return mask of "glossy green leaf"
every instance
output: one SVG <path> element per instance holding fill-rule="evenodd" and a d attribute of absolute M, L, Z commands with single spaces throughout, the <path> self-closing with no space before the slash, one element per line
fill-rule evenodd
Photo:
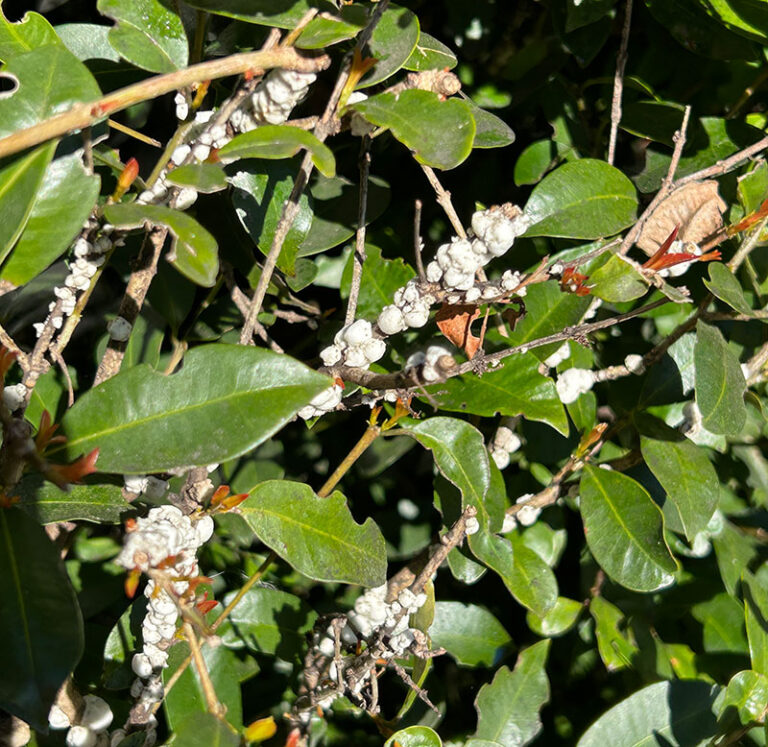
<path fill-rule="evenodd" d="M 725 592 L 714 595 L 706 601 L 693 605 L 691 612 L 692 616 L 703 625 L 703 636 L 704 650 L 709 653 L 746 653 L 748 648 L 744 630 L 744 616 L 742 604 Z"/>
<path fill-rule="evenodd" d="M 419 19 L 409 10 L 391 3 L 381 17 L 366 48 L 364 56 L 375 58 L 376 62 L 369 72 L 363 77 L 357 88 L 369 87 L 385 80 L 402 68 L 411 57 L 420 36 Z"/>
<path fill-rule="evenodd" d="M 228 618 L 230 625 L 222 637 L 225 644 L 232 648 L 246 647 L 257 652 L 275 655 L 286 662 L 298 659 L 306 645 L 306 633 L 311 630 L 317 616 L 305 602 L 293 595 L 276 589 L 257 587 L 248 591 L 239 602 Z M 228 604 L 232 595 L 225 598 L 224 603 Z"/>
<path fill-rule="evenodd" d="M 649 592 L 668 586 L 674 582 L 677 565 L 663 538 L 663 517 L 661 511 L 641 485 L 624 474 L 587 465 L 584 470 L 580 485 L 580 505 L 587 543 L 595 559 L 614 581 L 632 590 Z"/>
<path fill-rule="evenodd" d="M 36 48 L 50 44 L 61 44 L 59 38 L 51 25 L 43 16 L 38 13 L 27 11 L 19 22 L 10 22 L 0 8 L 0 61 L 7 62 L 14 57 Z"/>
<path fill-rule="evenodd" d="M 105 218 L 114 225 L 124 228 L 137 228 L 145 226 L 163 225 L 168 228 L 173 237 L 171 254 L 174 258 L 171 262 L 178 271 L 195 283 L 204 287 L 214 286 L 219 268 L 217 241 L 204 227 L 188 214 L 164 206 L 127 204 L 117 204 L 104 207 Z"/>
<path fill-rule="evenodd" d="M 225 719 L 236 728 L 242 725 L 242 706 L 240 682 L 238 675 L 238 655 L 226 646 L 220 646 L 201 646 L 201 652 L 217 698 L 226 708 Z M 194 663 L 187 667 L 164 697 L 164 710 L 171 730 L 182 730 L 184 725 L 193 714 L 203 714 L 207 712 L 207 704 L 197 668 Z M 163 680 L 166 684 L 190 653 L 189 646 L 185 640 L 173 646 L 169 652 L 168 666 L 162 672 Z"/>
<path fill-rule="evenodd" d="M 554 168 L 573 151 L 572 147 L 552 139 L 543 139 L 534 142 L 525 147 L 515 163 L 513 174 L 514 183 L 518 186 L 531 185 L 538 183 L 548 171 Z"/>
<path fill-rule="evenodd" d="M 113 62 L 119 62 L 121 58 L 109 42 L 110 26 L 87 23 L 68 23 L 55 26 L 56 33 L 65 46 L 80 60 L 101 59 Z"/>
<path fill-rule="evenodd" d="M 0 680 L 0 706 L 27 722 L 36 730 L 47 731 L 49 711 L 58 690 L 80 659 L 83 649 L 83 635 L 80 609 L 61 560 L 59 551 L 39 525 L 20 509 L 0 509 L 0 595 L 3 601 L 0 605 L 0 636 L 3 642 L 3 676 Z"/>
<path fill-rule="evenodd" d="M 442 747 L 443 743 L 439 736 L 434 730 L 427 726 L 417 726 L 408 727 L 397 731 L 386 742 L 384 747 Z"/>
<path fill-rule="evenodd" d="M 627 302 L 641 297 L 649 291 L 649 284 L 634 268 L 619 255 L 611 255 L 606 262 L 595 271 L 590 274 L 586 283 L 591 289 L 591 295 L 609 302 Z"/>
<path fill-rule="evenodd" d="M 664 489 L 677 510 L 687 538 L 692 541 L 695 536 L 706 527 L 718 504 L 719 481 L 715 470 L 702 447 L 697 446 L 674 430 L 663 428 L 664 439 L 660 439 L 641 436 L 641 449 L 643 458 Z"/>
<path fill-rule="evenodd" d="M 361 5 L 354 4 L 341 7 L 338 15 L 325 15 L 313 18 L 305 27 L 294 45 L 300 49 L 321 49 L 355 37 L 368 22 L 368 13 L 366 8 Z"/>
<path fill-rule="evenodd" d="M 98 464 L 100 470 L 126 474 L 158 472 L 182 465 L 201 465 L 226 461 L 249 451 L 268 438 L 286 423 L 313 397 L 329 385 L 329 380 L 287 356 L 245 346 L 211 344 L 193 349 L 185 356 L 183 369 L 172 376 L 165 376 L 144 365 L 123 371 L 82 396 L 68 412 L 62 422 L 62 429 L 68 438 L 67 445 L 57 447 L 72 459 L 95 448 L 100 448 Z"/>
<path fill-rule="evenodd" d="M 239 734 L 214 715 L 206 712 L 193 712 L 176 727 L 173 744 L 178 746 L 191 747 L 237 747 L 241 744 Z"/>
<path fill-rule="evenodd" d="M 740 35 L 764 45 L 768 42 L 768 6 L 763 2 L 752 0 L 703 0 L 702 3 L 710 15 L 730 30 Z"/>
<path fill-rule="evenodd" d="M 381 249 L 372 245 L 366 245 L 366 256 L 362 269 L 356 317 L 372 319 L 377 316 L 383 307 L 392 303 L 394 292 L 403 286 L 416 275 L 415 271 L 400 258 L 390 260 L 382 257 Z M 342 298 L 349 298 L 354 258 L 354 254 L 350 254 L 342 276 L 340 291 Z"/>
<path fill-rule="evenodd" d="M 385 93 L 376 95 L 356 104 L 352 107 L 373 124 L 390 129 L 394 137 L 409 148 L 418 162 L 436 168 L 445 170 L 454 168 L 465 160 L 471 151 L 476 129 L 475 121 L 470 106 L 465 102 L 454 98 L 441 101 L 437 94 L 429 91 L 410 89 L 398 94 Z"/>
<path fill-rule="evenodd" d="M 386 555 L 384 539 L 375 523 L 369 517 L 361 526 L 355 522 L 341 493 L 335 491 L 329 498 L 319 498 L 307 484 L 276 480 L 261 483 L 250 491 L 248 499 L 240 505 L 242 514 L 257 537 L 301 573 L 316 580 L 335 581 L 372 587 L 382 584 L 386 578 Z"/>
<path fill-rule="evenodd" d="M 546 176 L 534 189 L 525 207 L 526 214 L 530 217 L 532 224 L 525 236 L 547 236 L 584 239 L 595 239 L 613 235 L 635 222 L 638 198 L 631 182 L 622 172 L 605 162 L 593 159 L 580 159 L 561 166 Z"/>
<path fill-rule="evenodd" d="M 18 80 L 18 88 L 10 95 L 0 98 L 0 137 L 6 136 L 17 130 L 27 128 L 39 123 L 54 114 L 67 110 L 74 103 L 96 99 L 102 94 L 88 68 L 61 44 L 40 47 L 12 58 L 2 69 L 5 76 L 12 76 Z"/>
<path fill-rule="evenodd" d="M 244 161 L 227 168 L 228 180 L 234 187 L 232 199 L 238 218 L 261 252 L 266 256 L 269 252 L 273 239 L 281 218 L 284 204 L 289 198 L 295 184 L 295 169 L 286 162 L 270 163 L 255 161 Z M 277 263 L 278 268 L 290 275 L 294 274 L 297 255 L 299 248 L 309 232 L 314 217 L 307 194 L 300 196 L 298 213 L 284 240 Z"/>
<path fill-rule="evenodd" d="M 226 188 L 227 184 L 226 176 L 222 168 L 216 164 L 203 162 L 187 164 L 171 170 L 165 177 L 167 182 L 182 187 L 192 187 L 205 194 L 218 192 Z"/>
<path fill-rule="evenodd" d="M 174 7 L 161 0 L 133 0 L 129 3 L 118 0 L 98 0 L 97 7 L 100 13 L 116 21 L 116 25 L 109 33 L 109 40 L 114 49 L 124 58 L 136 66 L 153 72 L 166 73 L 185 67 L 188 62 L 188 43 L 181 17 L 170 8 Z"/>
<path fill-rule="evenodd" d="M 473 738 L 497 742 L 508 747 L 520 747 L 532 741 L 542 728 L 539 712 L 549 699 L 549 684 L 545 669 L 550 643 L 549 639 L 530 646 L 520 653 L 513 671 L 504 666 L 497 671 L 492 682 L 482 686 L 474 703 L 478 714 L 478 726 Z"/>
<path fill-rule="evenodd" d="M 586 312 L 592 299 L 562 292 L 555 280 L 529 286 L 525 299 L 526 314 L 510 333 L 507 344 L 516 346 L 537 340 L 561 331 L 566 327 L 578 323 Z M 558 349 L 562 343 L 553 343 L 549 345 L 534 348 L 530 351 L 541 362 Z"/>
<path fill-rule="evenodd" d="M 193 7 L 210 13 L 253 23 L 289 29 L 295 27 L 298 23 L 311 8 L 316 8 L 320 11 L 335 13 L 337 9 L 334 3 L 323 0 L 191 0 L 187 4 Z"/>
<path fill-rule="evenodd" d="M 614 671 L 631 667 L 639 649 L 624 630 L 624 615 L 621 610 L 600 596 L 595 596 L 590 602 L 589 611 L 595 622 L 595 635 L 600 656 L 607 670 Z"/>
<path fill-rule="evenodd" d="M 70 485 L 67 491 L 61 490 L 53 484 L 44 480 L 37 472 L 25 476 L 15 489 L 19 499 L 18 505 L 41 524 L 82 520 L 104 524 L 120 522 L 122 515 L 132 509 L 122 496 L 119 485 L 99 484 L 80 484 Z"/>
<path fill-rule="evenodd" d="M 768 677 L 761 673 L 753 671 L 740 671 L 730 679 L 721 699 L 718 699 L 718 705 L 722 712 L 732 707 L 737 709 L 740 721 L 744 725 L 764 720 L 768 700 Z"/>
<path fill-rule="evenodd" d="M 564 408 L 558 396 L 552 379 L 539 373 L 539 359 L 530 352 L 507 357 L 499 367 L 490 370 L 479 376 L 472 374 L 451 378 L 444 382 L 426 387 L 429 396 L 444 410 L 484 416 L 499 414 L 506 416 L 522 415 L 529 419 L 547 423 L 564 435 L 567 435 L 569 426 Z"/>
<path fill-rule="evenodd" d="M 511 643 L 511 638 L 505 629 L 492 613 L 480 606 L 463 604 L 459 602 L 437 602 L 435 606 L 435 618 L 429 631 L 433 647 L 443 647 L 460 664 L 471 667 L 481 666 L 490 667 L 497 663 Z"/>
<path fill-rule="evenodd" d="M 674 4 L 666 0 L 645 0 L 645 4 L 656 19 L 683 47 L 697 54 L 712 58 L 728 60 L 741 59 L 755 59 L 759 53 L 755 45 L 748 42 L 743 38 L 729 31 L 715 19 L 707 15 L 702 3 L 697 0 L 675 0 Z"/>
<path fill-rule="evenodd" d="M 735 597 L 743 573 L 756 553 L 754 543 L 731 523 L 723 519 L 723 526 L 717 534 L 713 536 L 712 540 L 718 567 L 724 585 L 729 594 Z"/>
<path fill-rule="evenodd" d="M 320 176 L 310 188 L 314 213 L 310 230 L 299 248 L 298 257 L 305 257 L 319 253 L 343 243 L 356 232 L 359 198 L 359 187 L 341 176 L 330 179 Z M 389 185 L 377 177 L 371 177 L 368 184 L 366 219 L 366 225 L 378 218 L 389 205 L 390 195 Z"/>
<path fill-rule="evenodd" d="M 13 161 L 0 171 L 0 262 L 5 260 L 24 229 L 31 214 L 38 193 L 42 186 L 47 167 L 53 156 L 56 144 L 52 142 L 37 149 Z"/>
<path fill-rule="evenodd" d="M 493 148 L 504 147 L 514 142 L 515 138 L 514 131 L 503 120 L 492 113 L 477 107 L 472 101 L 468 100 L 476 126 L 473 148 Z"/>
<path fill-rule="evenodd" d="M 765 566 L 763 566 L 755 577 L 747 571 L 743 575 L 744 591 L 745 624 L 751 663 L 751 668 L 757 672 L 768 676 L 768 591 L 764 586 L 766 575 Z"/>
<path fill-rule="evenodd" d="M 729 347 L 721 332 L 716 328 L 699 320 L 697 327 L 697 339 L 694 354 L 696 403 L 701 413 L 703 426 L 712 433 L 735 436 L 740 433 L 746 420 L 746 407 L 744 403 L 744 393 L 746 389 L 746 382 L 738 359 Z"/>
<path fill-rule="evenodd" d="M 704 117 L 700 119 L 701 128 L 699 136 L 686 142 L 686 148 L 675 172 L 677 179 L 722 160 L 762 138 L 761 131 L 738 120 L 727 120 L 715 117 Z M 667 148 L 663 151 L 652 146 L 646 150 L 645 169 L 633 179 L 639 191 L 646 193 L 657 190 L 668 171 L 671 159 L 671 150 Z M 743 41 L 742 46 L 748 46 Z"/>
<path fill-rule="evenodd" d="M 275 159 L 290 158 L 304 148 L 310 153 L 314 164 L 323 175 L 329 178 L 335 176 L 336 168 L 334 153 L 312 133 L 297 127 L 286 125 L 263 125 L 255 129 L 236 136 L 218 151 L 219 157 L 224 162 L 248 158 Z"/>
<path fill-rule="evenodd" d="M 768 195 L 768 163 L 762 160 L 755 163 L 753 168 L 738 179 L 737 192 L 739 200 L 746 214 L 757 210 Z"/>
<path fill-rule="evenodd" d="M 679 130 L 683 119 L 684 109 L 683 105 L 671 102 L 652 100 L 642 100 L 629 103 L 622 108 L 621 129 L 639 137 L 662 143 L 670 147 L 674 146 L 674 133 Z M 695 128 L 699 123 L 690 123 L 692 137 Z"/>
<path fill-rule="evenodd" d="M 403 65 L 403 69 L 415 71 L 453 69 L 457 63 L 457 59 L 454 53 L 444 44 L 425 32 L 421 30 L 416 45 L 407 61 Z"/>
<path fill-rule="evenodd" d="M 82 229 L 83 224 L 90 214 L 98 198 L 100 183 L 100 176 L 86 173 L 78 153 L 58 158 L 48 165 L 43 183 L 37 195 L 26 226 L 11 255 L 0 271 L 0 278 L 16 285 L 23 285 L 39 274 L 63 254 Z"/>
<path fill-rule="evenodd" d="M 558 597 L 554 606 L 541 617 L 529 611 L 526 616 L 526 623 L 533 632 L 540 636 L 550 638 L 562 635 L 569 631 L 576 623 L 584 607 L 582 603 L 565 597 Z"/>
<path fill-rule="evenodd" d="M 613 747 L 637 747 L 644 744 L 652 744 L 649 738 L 666 747 L 705 747 L 716 734 L 716 719 L 712 711 L 718 688 L 703 681 L 659 681 L 647 686 L 630 696 L 603 714 L 579 740 L 577 747 L 604 747 L 609 744 Z"/>
<path fill-rule="evenodd" d="M 743 314 L 752 315 L 752 309 L 745 297 L 740 283 L 727 266 L 719 262 L 708 263 L 709 280 L 704 280 L 704 284 L 711 293 L 737 311 Z"/>
<path fill-rule="evenodd" d="M 110 631 L 104 644 L 104 650 L 103 681 L 106 688 L 113 689 L 129 688 L 135 677 L 131 665 L 133 654 L 142 646 L 141 639 L 142 622 L 147 613 L 147 600 L 142 594 L 120 616 Z"/>

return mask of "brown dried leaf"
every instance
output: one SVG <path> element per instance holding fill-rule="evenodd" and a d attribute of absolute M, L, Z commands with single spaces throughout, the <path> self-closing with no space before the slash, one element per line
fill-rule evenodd
<path fill-rule="evenodd" d="M 692 242 L 697 244 L 723 227 L 722 214 L 727 206 L 718 193 L 718 184 L 714 179 L 701 182 L 692 182 L 676 190 L 661 202 L 649 217 L 645 224 L 636 244 L 649 255 L 653 255 L 675 228 L 679 227 L 677 239 L 684 243 Z"/>
<path fill-rule="evenodd" d="M 435 318 L 438 327 L 444 336 L 455 345 L 465 351 L 469 359 L 472 359 L 479 349 L 481 342 L 481 338 L 476 337 L 472 334 L 471 327 L 472 322 L 479 316 L 479 309 L 474 305 L 466 304 L 450 305 L 444 304 L 437 313 Z"/>

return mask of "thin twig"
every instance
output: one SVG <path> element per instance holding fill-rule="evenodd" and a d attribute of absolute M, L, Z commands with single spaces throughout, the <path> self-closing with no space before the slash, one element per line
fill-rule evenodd
<path fill-rule="evenodd" d="M 71 109 L 25 129 L 20 130 L 0 139 L 0 158 L 13 154 L 46 141 L 95 124 L 116 112 L 195 83 L 238 74 L 255 68 L 266 69 L 278 67 L 301 72 L 315 72 L 327 68 L 331 59 L 326 55 L 311 57 L 301 55 L 293 48 L 285 47 L 272 50 L 241 53 L 201 63 L 170 73 L 153 77 L 110 93 L 94 101 L 75 104 Z"/>
<path fill-rule="evenodd" d="M 744 242 L 740 246 L 727 265 L 731 272 L 735 273 L 754 248 L 760 243 L 762 233 L 768 223 L 768 217 L 758 223 Z"/>
<path fill-rule="evenodd" d="M 672 191 L 673 183 L 675 187 L 682 185 L 682 179 L 675 183 L 673 181 L 675 172 L 679 163 L 686 140 L 686 136 L 691 110 L 691 106 L 685 106 L 681 127 L 675 134 L 673 139 L 675 144 L 667 175 L 663 181 L 659 190 L 651 202 L 643 212 L 639 219 L 625 237 L 619 250 L 620 254 L 625 255 L 631 248 L 639 236 L 646 222 L 656 208 L 668 195 Z"/>
<path fill-rule="evenodd" d="M 183 625 L 183 631 L 189 645 L 191 654 L 195 664 L 208 711 L 218 717 L 222 717 L 225 711 L 217 696 L 204 659 L 193 627 L 189 621 L 185 621 Z"/>
<path fill-rule="evenodd" d="M 419 278 L 422 282 L 426 282 L 426 275 L 424 267 L 422 254 L 423 244 L 420 233 L 421 229 L 421 218 L 423 205 L 421 200 L 416 199 L 414 205 L 414 253 L 416 266 Z"/>
<path fill-rule="evenodd" d="M 317 491 L 317 495 L 322 498 L 327 497 L 345 474 L 357 460 L 378 437 L 381 433 L 381 428 L 374 423 L 369 423 L 368 427 L 363 435 L 327 480 L 321 488 Z"/>
<path fill-rule="evenodd" d="M 351 286 L 346 312 L 345 325 L 351 324 L 355 318 L 361 282 L 363 265 L 366 258 L 365 240 L 366 236 L 366 214 L 368 194 L 368 183 L 371 160 L 371 137 L 364 135 L 361 142 L 359 164 L 360 177 L 358 215 L 358 222 L 353 260 Z"/>
<path fill-rule="evenodd" d="M 626 0 L 625 14 L 614 80 L 611 113 L 611 126 L 607 159 L 608 163 L 612 165 L 615 159 L 615 153 L 618 129 L 622 114 L 622 103 L 623 81 L 628 54 L 628 45 L 631 21 L 633 0 Z"/>
<path fill-rule="evenodd" d="M 688 175 L 682 177 L 676 181 L 675 187 L 679 187 L 690 182 L 702 180 L 710 177 L 724 174 L 738 167 L 742 162 L 747 160 L 768 147 L 768 135 L 760 140 L 727 158 L 715 164 Z"/>
<path fill-rule="evenodd" d="M 156 227 L 146 235 L 136 262 L 136 268 L 130 275 L 118 312 L 118 317 L 123 317 L 132 327 L 138 317 L 152 281 L 156 273 L 159 259 L 168 231 L 167 227 Z M 126 351 L 127 341 L 117 341 L 111 338 L 99 364 L 94 382 L 94 387 L 110 378 L 119 372 Z"/>
<path fill-rule="evenodd" d="M 450 192 L 446 191 L 443 187 L 432 168 L 422 163 L 421 167 L 436 194 L 438 203 L 442 208 L 449 220 L 457 236 L 463 239 L 467 236 L 466 232 L 452 204 Z"/>
<path fill-rule="evenodd" d="M 7 331 L 0 324 L 0 343 L 7 349 L 17 354 L 16 360 L 23 372 L 27 371 L 29 364 L 27 354 L 22 351 Z"/>

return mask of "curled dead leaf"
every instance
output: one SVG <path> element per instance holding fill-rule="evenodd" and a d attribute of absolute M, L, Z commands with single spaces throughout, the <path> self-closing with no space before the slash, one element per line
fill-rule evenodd
<path fill-rule="evenodd" d="M 444 304 L 436 315 L 436 324 L 444 336 L 455 345 L 465 351 L 469 359 L 473 358 L 481 345 L 481 338 L 475 337 L 471 330 L 471 324 L 479 315 L 479 310 L 475 305 L 467 304 L 448 305 Z"/>
<path fill-rule="evenodd" d="M 692 242 L 697 244 L 707 237 L 721 229 L 723 225 L 722 214 L 727 206 L 718 193 L 718 184 L 714 179 L 705 181 L 689 183 L 676 190 L 663 200 L 648 218 L 637 241 L 637 245 L 649 255 L 653 255 L 670 235 L 674 229 L 678 228 L 677 239 L 685 243 Z"/>

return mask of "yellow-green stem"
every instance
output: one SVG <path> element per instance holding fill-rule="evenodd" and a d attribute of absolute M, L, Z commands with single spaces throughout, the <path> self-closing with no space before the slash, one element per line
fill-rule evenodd
<path fill-rule="evenodd" d="M 369 425 L 362 437 L 347 455 L 317 493 L 319 497 L 324 498 L 328 496 L 341 479 L 356 461 L 381 433 L 381 428 L 377 425 L 369 424 Z"/>

